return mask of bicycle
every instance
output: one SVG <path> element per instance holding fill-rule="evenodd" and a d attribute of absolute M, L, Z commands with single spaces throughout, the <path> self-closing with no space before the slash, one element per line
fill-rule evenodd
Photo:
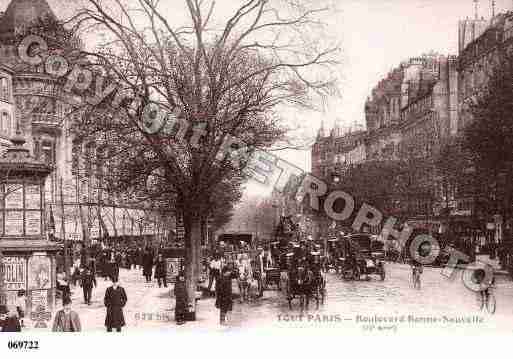
<path fill-rule="evenodd" d="M 495 296 L 492 291 L 493 285 L 491 285 L 487 288 L 479 292 L 479 306 L 481 311 L 485 307 L 490 314 L 494 314 L 496 310 L 496 300 Z"/>
<path fill-rule="evenodd" d="M 421 282 L 420 277 L 422 272 L 422 268 L 418 266 L 412 266 L 412 280 L 414 289 L 421 289 Z"/>

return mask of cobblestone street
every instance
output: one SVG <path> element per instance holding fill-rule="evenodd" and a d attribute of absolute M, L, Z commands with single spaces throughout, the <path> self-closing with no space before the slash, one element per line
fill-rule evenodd
<path fill-rule="evenodd" d="M 297 299 L 293 301 L 293 309 L 289 309 L 284 293 L 275 289 L 265 290 L 263 298 L 241 304 L 235 299 L 233 311 L 229 314 L 229 326 L 221 327 L 218 323 L 218 311 L 215 307 L 213 298 L 202 299 L 198 303 L 197 321 L 188 323 L 179 329 L 215 330 L 271 328 L 336 328 L 342 331 L 372 331 L 383 325 L 394 331 L 406 329 L 418 330 L 480 332 L 487 330 L 510 332 L 510 324 L 513 313 L 513 303 L 509 300 L 513 295 L 513 284 L 505 277 L 498 277 L 495 293 L 497 300 L 497 311 L 493 316 L 479 309 L 477 295 L 466 288 L 461 280 L 461 271 L 457 272 L 454 281 L 441 275 L 441 268 L 425 268 L 422 278 L 422 290 L 412 289 L 409 266 L 400 264 L 387 264 L 387 278 L 382 282 L 376 277 L 359 281 L 345 281 L 334 273 L 327 274 L 327 297 L 324 305 L 317 309 L 315 301 L 311 301 L 309 308 L 302 313 Z M 140 270 L 122 270 L 120 274 L 120 284 L 127 290 L 128 302 L 124 310 L 127 326 L 122 330 L 131 332 L 143 329 L 174 329 L 178 327 L 174 321 L 174 299 L 170 295 L 172 284 L 167 288 L 158 288 L 156 283 L 145 283 Z M 73 290 L 73 307 L 79 313 L 84 331 L 104 331 L 105 308 L 103 304 L 103 295 L 110 282 L 99 277 L 98 287 L 94 289 L 91 306 L 84 305 L 80 286 Z M 398 318 L 396 323 L 371 322 L 376 317 Z M 462 321 L 482 321 L 474 324 Z"/>

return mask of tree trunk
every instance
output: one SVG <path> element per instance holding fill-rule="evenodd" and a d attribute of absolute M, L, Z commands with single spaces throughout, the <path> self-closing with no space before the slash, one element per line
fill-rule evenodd
<path fill-rule="evenodd" d="M 196 304 L 195 300 L 198 278 L 199 274 L 198 269 L 200 261 L 199 254 L 201 243 L 201 225 L 199 217 L 193 214 L 184 214 L 185 246 L 185 272 L 187 296 L 188 307 L 187 320 L 192 321 L 196 320 Z"/>

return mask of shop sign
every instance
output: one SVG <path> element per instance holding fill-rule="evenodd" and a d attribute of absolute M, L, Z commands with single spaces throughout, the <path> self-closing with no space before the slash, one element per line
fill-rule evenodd
<path fill-rule="evenodd" d="M 25 200 L 27 209 L 41 209 L 41 200 L 40 187 L 37 185 L 30 185 L 26 187 L 26 198 Z"/>
<path fill-rule="evenodd" d="M 4 285 L 6 290 L 18 290 L 26 288 L 26 262 L 25 258 L 21 257 L 3 257 L 4 281 Z"/>
<path fill-rule="evenodd" d="M 5 215 L 5 235 L 10 236 L 19 236 L 23 235 L 23 211 L 7 211 Z"/>
<path fill-rule="evenodd" d="M 26 235 L 40 235 L 41 233 L 41 212 L 39 211 L 26 211 Z"/>
<path fill-rule="evenodd" d="M 6 209 L 23 209 L 23 186 L 20 184 L 12 184 L 10 185 L 6 185 L 5 190 L 6 190 L 5 199 L 5 205 Z"/>

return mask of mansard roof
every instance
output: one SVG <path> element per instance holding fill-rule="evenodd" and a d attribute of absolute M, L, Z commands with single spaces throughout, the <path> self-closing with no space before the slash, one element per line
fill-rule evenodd
<path fill-rule="evenodd" d="M 46 0 L 12 0 L 8 6 L 4 14 L 0 19 L 0 34 L 10 33 L 14 33 L 16 29 L 33 23 L 40 19 L 51 17 L 55 19 L 56 17 Z"/>

